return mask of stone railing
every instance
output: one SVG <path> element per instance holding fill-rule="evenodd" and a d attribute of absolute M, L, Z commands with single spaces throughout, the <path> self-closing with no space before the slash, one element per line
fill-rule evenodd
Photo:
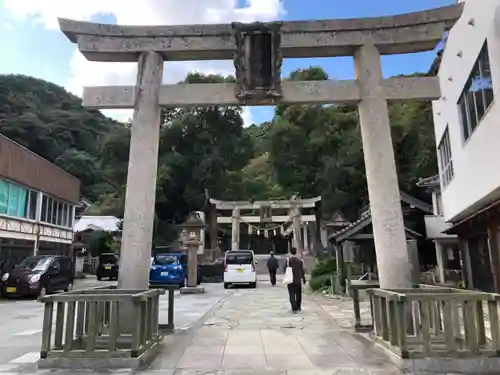
<path fill-rule="evenodd" d="M 144 291 L 124 290 L 109 287 L 83 290 L 43 297 L 41 301 L 44 305 L 42 340 L 39 368 L 134 368 L 154 357 L 163 337 L 159 331 L 159 297 L 166 291 L 157 289 Z M 173 325 L 173 315 L 170 323 Z"/>
<path fill-rule="evenodd" d="M 360 291 L 366 291 L 370 289 L 377 288 L 380 286 L 378 280 L 353 280 L 348 287 L 348 293 L 353 301 L 353 307 L 354 319 L 353 326 L 356 331 L 371 331 L 373 328 L 373 313 L 372 316 L 372 323 L 362 323 L 361 319 L 360 304 Z"/>
<path fill-rule="evenodd" d="M 174 300 L 175 296 L 174 293 L 177 288 L 171 285 L 167 285 L 160 288 L 168 292 L 168 304 L 167 319 L 167 323 L 159 322 L 159 328 L 162 333 L 169 333 L 173 332 L 175 327 L 174 324 Z"/>
<path fill-rule="evenodd" d="M 330 276 L 330 286 L 328 290 L 328 292 L 332 295 L 338 295 L 343 294 L 343 289 L 340 282 L 339 275 L 337 272 L 333 272 Z"/>
<path fill-rule="evenodd" d="M 374 324 L 373 336 L 375 341 L 401 358 L 423 358 L 430 357 L 453 358 L 462 358 L 482 356 L 487 357 L 500 357 L 499 303 L 500 295 L 480 292 L 441 287 L 424 287 L 422 288 L 394 290 L 376 289 L 367 290 L 372 299 L 372 313 Z M 489 310 L 486 316 L 484 309 Z M 485 315 L 490 322 L 485 321 Z"/>

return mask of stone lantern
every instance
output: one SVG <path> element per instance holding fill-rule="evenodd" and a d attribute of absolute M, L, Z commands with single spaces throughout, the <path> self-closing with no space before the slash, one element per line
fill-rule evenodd
<path fill-rule="evenodd" d="M 201 237 L 205 226 L 204 222 L 202 221 L 197 213 L 191 212 L 184 223 L 180 225 L 181 231 L 181 238 L 183 246 L 188 249 L 188 283 L 187 287 L 181 288 L 181 294 L 195 294 L 204 293 L 204 288 L 197 285 L 198 271 L 198 262 L 197 257 L 198 249 L 202 241 Z"/>

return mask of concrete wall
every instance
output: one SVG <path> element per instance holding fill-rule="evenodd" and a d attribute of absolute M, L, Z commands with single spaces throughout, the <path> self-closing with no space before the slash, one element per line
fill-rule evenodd
<path fill-rule="evenodd" d="M 496 164 L 500 155 L 500 107 L 499 103 L 500 91 L 500 0 L 468 0 L 461 18 L 450 32 L 439 73 L 443 97 L 433 103 L 436 142 L 438 146 L 447 125 L 449 130 L 454 173 L 454 177 L 450 183 L 442 189 L 444 216 L 447 221 L 455 221 L 463 218 L 484 205 L 500 197 L 500 170 Z M 462 132 L 459 109 L 457 103 L 485 40 L 488 42 L 493 87 L 495 99 L 490 107 L 468 140 L 464 142 Z"/>

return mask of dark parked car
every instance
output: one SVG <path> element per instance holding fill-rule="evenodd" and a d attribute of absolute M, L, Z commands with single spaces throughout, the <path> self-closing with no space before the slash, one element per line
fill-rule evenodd
<path fill-rule="evenodd" d="M 201 281 L 205 283 L 208 282 L 214 283 L 223 282 L 224 268 L 224 262 L 225 258 L 221 257 L 212 262 L 209 262 L 200 264 Z"/>
<path fill-rule="evenodd" d="M 13 269 L 15 265 L 12 261 L 8 260 L 2 260 L 4 261 L 0 261 L 0 297 L 3 297 L 4 291 L 2 287 L 1 289 L 2 281 L 1 282 L 3 275 L 9 272 Z"/>
<path fill-rule="evenodd" d="M 2 295 L 9 296 L 13 295 L 28 296 L 41 296 L 59 291 L 68 291 L 72 289 L 74 278 L 73 266 L 70 258 L 62 256 L 49 255 L 43 256 L 35 256 L 27 257 L 17 265 L 9 272 L 4 273 L 1 279 L 1 283 Z"/>
<path fill-rule="evenodd" d="M 119 264 L 119 259 L 117 255 L 113 253 L 105 253 L 100 255 L 99 259 L 99 263 L 96 272 L 96 276 L 98 280 L 102 280 L 104 278 L 109 278 L 109 280 L 118 280 Z"/>

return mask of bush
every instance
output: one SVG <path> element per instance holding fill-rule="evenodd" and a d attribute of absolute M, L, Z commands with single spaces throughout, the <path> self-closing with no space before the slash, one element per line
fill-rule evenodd
<path fill-rule="evenodd" d="M 322 275 L 328 274 L 329 275 L 335 272 L 336 272 L 336 260 L 331 257 L 330 257 L 320 260 L 313 269 L 311 273 L 311 278 L 316 277 Z"/>
<path fill-rule="evenodd" d="M 309 287 L 310 287 L 312 291 L 320 291 L 329 288 L 331 285 L 330 280 L 331 274 L 322 274 L 324 275 L 319 275 L 315 277 L 311 277 L 310 281 L 309 282 Z"/>
<path fill-rule="evenodd" d="M 92 256 L 96 257 L 104 253 L 111 253 L 116 252 L 112 248 L 113 236 L 110 232 L 96 231 L 88 233 L 85 241 L 89 249 Z"/>
<path fill-rule="evenodd" d="M 336 273 L 336 260 L 331 257 L 325 257 L 318 262 L 314 268 L 311 273 L 311 278 L 309 284 L 311 290 L 316 291 L 322 290 L 327 288 L 331 286 L 330 279 L 332 274 Z"/>

